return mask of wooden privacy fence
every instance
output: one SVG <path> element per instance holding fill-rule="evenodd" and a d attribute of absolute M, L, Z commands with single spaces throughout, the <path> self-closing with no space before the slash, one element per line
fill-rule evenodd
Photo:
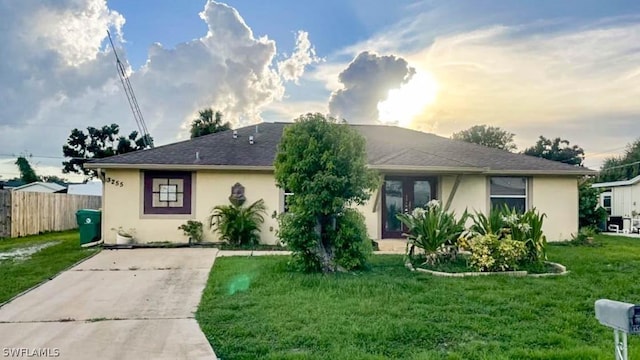
<path fill-rule="evenodd" d="M 0 190 L 0 237 L 16 237 L 37 234 L 41 232 L 66 230 L 77 228 L 76 211 L 80 209 L 99 209 L 101 205 L 101 197 L 97 196 L 28 192 Z"/>

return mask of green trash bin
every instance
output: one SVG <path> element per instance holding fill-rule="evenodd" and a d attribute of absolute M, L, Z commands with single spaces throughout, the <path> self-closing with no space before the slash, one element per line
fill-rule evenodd
<path fill-rule="evenodd" d="M 79 228 L 80 234 L 80 244 L 83 245 L 97 241 L 101 238 L 101 210 L 85 209 L 81 209 L 76 212 L 76 217 Z"/>

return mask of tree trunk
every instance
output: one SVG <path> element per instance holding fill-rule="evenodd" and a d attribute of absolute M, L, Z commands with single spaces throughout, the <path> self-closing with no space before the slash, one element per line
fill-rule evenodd
<path fill-rule="evenodd" d="M 331 241 L 326 231 L 328 224 L 329 217 L 320 215 L 316 219 L 316 225 L 314 230 L 320 240 L 318 243 L 318 256 L 321 263 L 321 269 L 323 273 L 338 272 L 347 272 L 343 267 L 339 266 L 335 263 L 333 247 Z"/>

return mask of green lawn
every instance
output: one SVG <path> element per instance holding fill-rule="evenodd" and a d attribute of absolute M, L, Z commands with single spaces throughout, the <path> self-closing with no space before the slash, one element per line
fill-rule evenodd
<path fill-rule="evenodd" d="M 18 249 L 22 249 L 53 242 L 57 242 L 57 244 L 44 248 L 25 259 L 10 259 L 0 260 L 0 304 L 23 291 L 57 274 L 71 265 L 99 250 L 95 249 L 84 249 L 80 247 L 78 231 L 74 231 L 50 233 L 41 235 L 10 239 L 0 239 L 0 255 Z"/>
<path fill-rule="evenodd" d="M 502 276 L 470 278 L 443 278 L 407 271 L 402 265 L 402 256 L 375 256 L 371 271 L 356 274 L 322 275 L 306 275 L 287 271 L 287 257 L 217 258 L 201 302 L 196 317 L 218 356 L 225 359 L 418 359 L 613 359 L 613 331 L 600 325 L 594 318 L 594 303 L 599 297 L 640 303 L 640 239 L 600 236 L 596 240 L 602 247 L 549 246 L 549 259 L 565 264 L 571 272 L 568 276 L 547 278 L 515 278 Z M 630 358 L 640 358 L 640 337 L 630 337 Z"/>

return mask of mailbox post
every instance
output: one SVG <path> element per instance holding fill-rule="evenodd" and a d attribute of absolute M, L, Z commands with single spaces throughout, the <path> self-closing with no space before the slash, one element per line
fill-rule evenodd
<path fill-rule="evenodd" d="M 615 357 L 616 360 L 628 360 L 628 355 L 627 334 L 640 334 L 640 305 L 639 305 L 604 299 L 600 299 L 595 302 L 595 315 L 599 322 L 604 325 L 614 329 Z"/>

